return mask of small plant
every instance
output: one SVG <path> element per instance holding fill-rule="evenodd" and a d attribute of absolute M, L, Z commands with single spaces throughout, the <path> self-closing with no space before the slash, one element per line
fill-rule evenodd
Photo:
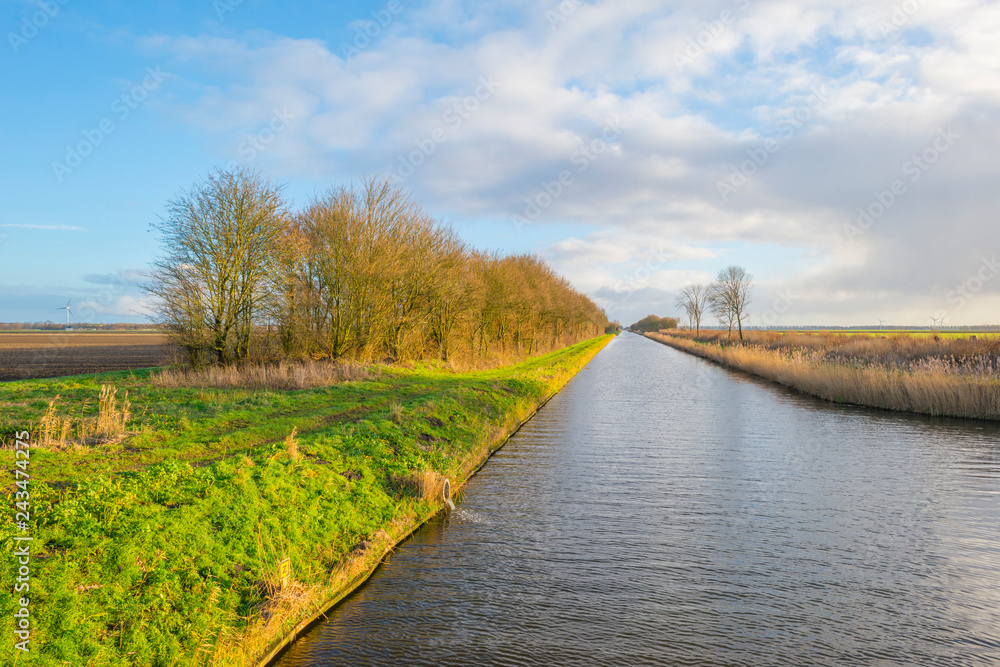
<path fill-rule="evenodd" d="M 393 401 L 389 407 L 389 417 L 392 422 L 396 424 L 401 424 L 404 416 L 404 409 L 399 402 Z"/>
<path fill-rule="evenodd" d="M 297 427 L 293 426 L 292 430 L 285 441 L 286 452 L 290 460 L 297 460 L 299 457 L 299 451 L 298 444 L 295 438 L 297 431 Z"/>
<path fill-rule="evenodd" d="M 441 499 L 445 478 L 434 470 L 419 470 L 395 478 L 396 484 L 405 492 L 414 497 L 431 502 Z"/>
<path fill-rule="evenodd" d="M 70 439 L 77 444 L 85 444 L 94 439 L 101 443 L 117 441 L 126 435 L 128 423 L 131 419 L 131 405 L 126 391 L 120 402 L 117 396 L 117 388 L 112 385 L 103 385 L 100 390 L 97 415 L 93 418 L 81 418 L 75 420 L 71 417 L 61 417 L 55 414 L 55 403 L 60 399 L 58 395 L 50 401 L 44 415 L 40 418 L 38 428 L 40 446 L 51 447 L 65 448 Z"/>
<path fill-rule="evenodd" d="M 125 434 L 127 425 L 131 417 L 130 409 L 131 405 L 126 391 L 119 406 L 117 398 L 117 387 L 110 385 L 103 385 L 100 391 L 98 410 L 94 434 L 106 440 L 117 439 Z"/>
<path fill-rule="evenodd" d="M 49 447 L 58 442 L 64 443 L 67 429 L 64 424 L 62 419 L 55 415 L 55 403 L 61 397 L 57 395 L 49 402 L 45 414 L 40 418 L 38 430 L 40 445 L 44 447 Z"/>

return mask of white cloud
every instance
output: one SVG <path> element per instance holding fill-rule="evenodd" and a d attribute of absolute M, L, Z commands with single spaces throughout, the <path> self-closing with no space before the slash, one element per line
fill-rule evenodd
<path fill-rule="evenodd" d="M 99 316 L 111 315 L 120 316 L 152 316 L 154 311 L 148 299 L 124 293 L 109 300 L 102 299 L 98 300 L 85 300 L 76 305 L 72 306 L 75 314 L 93 314 Z"/>
<path fill-rule="evenodd" d="M 10 224 L 0 224 L 0 228 L 16 228 L 42 230 L 65 231 L 87 231 L 83 228 L 78 226 L 60 225 L 21 224 L 12 223 Z"/>

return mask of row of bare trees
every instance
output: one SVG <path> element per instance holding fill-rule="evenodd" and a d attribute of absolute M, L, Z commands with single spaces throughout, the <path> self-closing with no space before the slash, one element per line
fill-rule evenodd
<path fill-rule="evenodd" d="M 154 264 L 149 291 L 156 299 L 160 321 L 189 352 L 194 363 L 227 363 L 252 358 L 322 356 L 365 360 L 456 359 L 473 363 L 542 352 L 602 333 L 608 321 L 603 311 L 535 256 L 489 254 L 469 248 L 452 229 L 435 222 L 391 180 L 371 178 L 356 186 L 334 188 L 297 213 L 289 210 L 278 187 L 253 171 L 242 169 L 216 172 L 168 204 L 168 215 L 157 224 L 164 251 Z"/>
<path fill-rule="evenodd" d="M 690 326 L 696 329 L 696 335 L 700 333 L 702 319 L 705 314 L 711 313 L 723 324 L 727 326 L 730 338 L 735 325 L 738 329 L 739 337 L 743 339 L 742 323 L 752 298 L 753 279 L 751 274 L 742 267 L 732 265 L 720 271 L 715 281 L 709 285 L 697 284 L 690 284 L 681 289 L 675 304 L 684 310 L 688 316 Z"/>

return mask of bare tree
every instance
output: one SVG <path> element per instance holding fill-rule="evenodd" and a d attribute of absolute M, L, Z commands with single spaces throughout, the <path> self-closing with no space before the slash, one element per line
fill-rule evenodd
<path fill-rule="evenodd" d="M 158 316 L 178 342 L 188 350 L 196 364 L 209 352 L 219 364 L 250 356 L 254 325 L 261 323 L 272 296 L 273 279 L 280 271 L 280 238 L 285 227 L 285 206 L 279 188 L 249 168 L 216 171 L 168 204 L 168 216 L 152 226 L 162 234 L 163 254 L 153 263 L 152 282 L 146 287 L 158 304 Z"/>
<path fill-rule="evenodd" d="M 708 287 L 702 284 L 687 284 L 680 292 L 676 300 L 676 305 L 684 309 L 688 316 L 691 325 L 695 326 L 696 330 L 696 335 L 700 334 L 700 323 L 704 314 L 709 307 L 709 303 L 710 291 Z"/>
<path fill-rule="evenodd" d="M 429 341 L 437 350 L 437 356 L 444 361 L 449 360 L 456 331 L 464 319 L 474 299 L 474 285 L 468 278 L 471 253 L 455 231 L 446 227 L 440 230 L 441 236 L 435 263 L 435 279 L 426 296 L 429 314 L 427 326 Z"/>
<path fill-rule="evenodd" d="M 708 287 L 709 293 L 708 306 L 713 315 L 718 319 L 720 323 L 728 327 L 728 337 L 731 337 L 734 321 L 732 310 L 728 306 L 725 300 L 722 296 L 719 283 L 713 282 Z"/>
<path fill-rule="evenodd" d="M 728 324 L 730 338 L 734 323 L 738 327 L 740 339 L 743 341 L 742 320 L 750 303 L 753 285 L 752 275 L 742 267 L 732 265 L 720 271 L 715 282 L 709 288 L 709 304 L 714 314 L 723 322 Z"/>

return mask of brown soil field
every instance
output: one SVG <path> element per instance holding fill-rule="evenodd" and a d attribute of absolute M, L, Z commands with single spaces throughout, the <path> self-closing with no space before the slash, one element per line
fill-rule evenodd
<path fill-rule="evenodd" d="M 173 361 L 178 350 L 165 335 L 156 333 L 110 332 L 0 332 L 0 381 L 55 377 L 80 374 L 125 370 L 165 365 Z"/>

